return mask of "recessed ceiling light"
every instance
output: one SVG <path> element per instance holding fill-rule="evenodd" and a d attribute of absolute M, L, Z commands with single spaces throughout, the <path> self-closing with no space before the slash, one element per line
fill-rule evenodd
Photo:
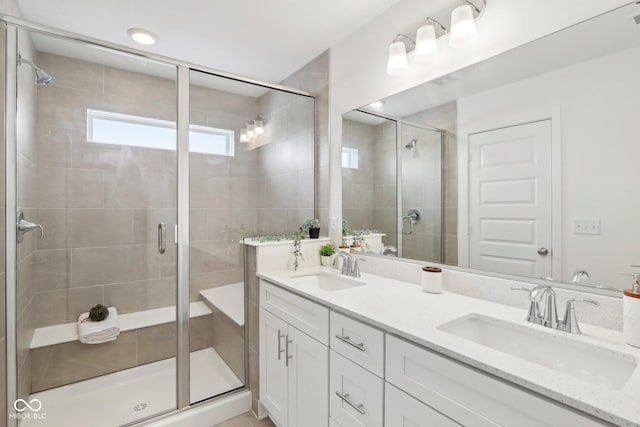
<path fill-rule="evenodd" d="M 376 101 L 368 105 L 371 107 L 374 108 L 381 108 L 384 104 L 384 102 L 380 100 L 378 101 Z"/>
<path fill-rule="evenodd" d="M 147 30 L 139 28 L 131 28 L 127 30 L 127 34 L 136 42 L 140 44 L 147 45 L 152 45 L 156 43 L 157 37 L 155 34 Z"/>

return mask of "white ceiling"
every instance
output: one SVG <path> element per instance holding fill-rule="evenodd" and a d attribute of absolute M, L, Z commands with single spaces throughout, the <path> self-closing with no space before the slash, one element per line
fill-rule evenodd
<path fill-rule="evenodd" d="M 278 83 L 327 49 L 336 44 L 400 0 L 268 0 L 119 0 L 100 1 L 92 0 L 17 0 L 25 19 L 73 32 L 232 73 L 272 83 Z M 154 46 L 144 47 L 133 42 L 126 34 L 126 30 L 132 27 L 146 28 L 158 35 L 158 41 Z"/>

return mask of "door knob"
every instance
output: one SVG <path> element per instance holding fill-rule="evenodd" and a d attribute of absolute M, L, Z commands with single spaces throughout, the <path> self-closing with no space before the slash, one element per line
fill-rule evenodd
<path fill-rule="evenodd" d="M 549 252 L 547 248 L 542 247 L 538 249 L 537 253 L 542 256 L 547 256 Z"/>

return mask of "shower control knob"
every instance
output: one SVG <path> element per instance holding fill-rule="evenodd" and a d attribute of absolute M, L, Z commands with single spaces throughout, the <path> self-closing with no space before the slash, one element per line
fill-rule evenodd
<path fill-rule="evenodd" d="M 541 256 L 547 256 L 549 252 L 547 248 L 542 247 L 538 249 L 537 253 Z"/>

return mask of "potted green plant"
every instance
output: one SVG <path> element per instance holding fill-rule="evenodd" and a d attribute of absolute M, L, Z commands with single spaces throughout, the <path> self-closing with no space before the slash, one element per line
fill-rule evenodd
<path fill-rule="evenodd" d="M 331 266 L 332 258 L 336 251 L 336 246 L 330 243 L 326 243 L 328 244 L 322 245 L 319 249 L 319 250 L 321 257 L 321 264 L 324 266 Z"/>
<path fill-rule="evenodd" d="M 318 218 L 310 218 L 305 221 L 301 227 L 301 231 L 308 232 L 310 239 L 315 239 L 319 238 L 320 228 L 320 224 Z"/>

